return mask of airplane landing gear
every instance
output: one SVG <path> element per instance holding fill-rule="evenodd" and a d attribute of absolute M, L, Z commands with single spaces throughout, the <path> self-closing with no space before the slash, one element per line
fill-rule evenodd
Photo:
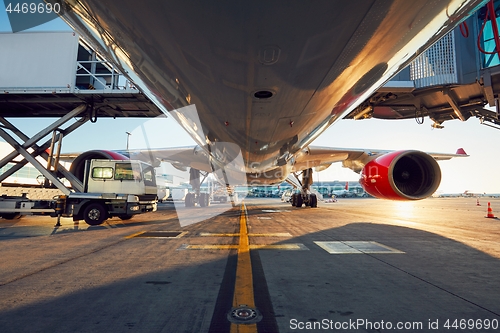
<path fill-rule="evenodd" d="M 300 190 L 292 194 L 291 201 L 292 206 L 297 207 L 302 207 L 303 204 L 312 208 L 317 208 L 317 198 L 316 194 L 310 192 L 310 187 L 312 184 L 312 169 L 310 168 L 302 171 L 302 181 Z"/>
<path fill-rule="evenodd" d="M 204 174 L 204 178 L 201 182 L 200 179 L 201 171 L 196 169 L 192 168 L 190 170 L 190 184 L 195 192 L 186 193 L 185 202 L 185 207 L 193 207 L 197 205 L 201 207 L 206 207 L 210 205 L 210 193 L 200 193 L 200 184 L 204 181 L 208 174 Z"/>

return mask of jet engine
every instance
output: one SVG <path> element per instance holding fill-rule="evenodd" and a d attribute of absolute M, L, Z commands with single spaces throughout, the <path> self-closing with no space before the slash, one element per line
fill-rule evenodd
<path fill-rule="evenodd" d="M 76 157 L 72 163 L 70 168 L 70 172 L 81 181 L 83 182 L 85 171 L 85 163 L 87 160 L 96 159 L 121 160 L 126 160 L 130 159 L 126 156 L 116 152 L 107 150 L 92 150 L 83 153 Z"/>
<path fill-rule="evenodd" d="M 439 166 L 433 157 L 423 152 L 410 150 L 411 151 L 396 151 L 378 157 L 367 163 L 364 167 L 361 173 L 360 182 L 366 192 L 375 197 L 394 200 L 417 200 L 426 198 L 432 195 L 437 189 L 441 180 L 441 172 Z"/>

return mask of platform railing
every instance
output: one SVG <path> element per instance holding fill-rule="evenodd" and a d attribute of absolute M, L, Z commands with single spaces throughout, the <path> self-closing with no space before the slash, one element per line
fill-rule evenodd
<path fill-rule="evenodd" d="M 102 60 L 90 60 L 86 61 L 77 61 L 77 71 L 76 75 L 77 79 L 83 77 L 87 77 L 86 84 L 88 81 L 88 87 L 82 89 L 82 87 L 77 84 L 77 89 L 82 90 L 137 90 L 133 84 L 128 80 L 109 62 Z M 95 72 L 97 65 L 101 65 L 106 68 L 109 72 Z"/>

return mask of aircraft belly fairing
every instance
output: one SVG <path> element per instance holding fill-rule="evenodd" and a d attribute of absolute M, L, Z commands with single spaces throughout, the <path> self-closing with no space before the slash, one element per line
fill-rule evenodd
<path fill-rule="evenodd" d="M 117 2 L 111 1 L 84 0 L 66 3 L 73 8 L 63 18 L 111 60 L 166 113 L 194 104 L 198 113 L 197 119 L 179 119 L 176 113 L 171 113 L 193 137 L 200 146 L 208 148 L 218 142 L 233 143 L 240 147 L 245 166 L 263 172 L 288 164 L 296 153 L 307 146 L 330 125 L 349 112 L 410 61 L 414 54 L 442 36 L 475 8 L 481 1 L 359 1 L 355 2 L 325 1 L 315 3 L 267 1 L 263 4 L 252 2 L 243 3 L 231 1 L 197 2 L 179 1 L 151 1 L 144 3 L 130 0 Z"/>

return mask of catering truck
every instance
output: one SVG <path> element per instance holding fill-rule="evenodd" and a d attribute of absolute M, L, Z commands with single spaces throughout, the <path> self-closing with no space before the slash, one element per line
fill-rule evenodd
<path fill-rule="evenodd" d="M 25 194 L 21 196 L 13 196 L 1 195 L 0 200 L 0 217 L 11 219 L 24 215 L 49 215 L 58 218 L 58 225 L 60 217 L 72 217 L 74 221 L 84 220 L 88 225 L 100 225 L 109 217 L 118 217 L 124 220 L 130 219 L 133 215 L 148 212 L 155 211 L 157 207 L 157 192 L 155 172 L 154 167 L 141 161 L 129 160 L 115 160 L 93 159 L 85 161 L 85 166 L 82 192 L 71 192 L 67 195 L 58 195 L 49 200 L 32 200 Z"/>

